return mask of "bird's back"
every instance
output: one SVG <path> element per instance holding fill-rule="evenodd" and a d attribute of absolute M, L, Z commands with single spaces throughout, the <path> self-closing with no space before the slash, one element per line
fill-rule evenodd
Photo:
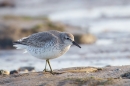
<path fill-rule="evenodd" d="M 41 32 L 33 34 L 25 38 L 19 40 L 15 42 L 14 41 L 14 46 L 18 48 L 19 49 L 25 49 L 31 54 L 36 57 L 41 58 L 45 58 L 43 59 L 50 58 L 54 58 L 58 57 L 63 54 L 69 49 L 67 48 L 65 48 L 61 41 L 60 34 L 60 32 L 58 31 L 47 31 L 45 32 Z"/>
<path fill-rule="evenodd" d="M 45 31 L 47 32 L 41 32 L 33 34 L 27 37 L 21 39 L 15 42 L 14 41 L 14 45 L 20 44 L 23 45 L 35 47 L 40 47 L 44 46 L 44 45 L 49 43 L 50 42 L 54 42 L 55 45 L 57 42 L 57 40 L 59 40 L 57 36 L 48 31 L 49 32 Z"/>

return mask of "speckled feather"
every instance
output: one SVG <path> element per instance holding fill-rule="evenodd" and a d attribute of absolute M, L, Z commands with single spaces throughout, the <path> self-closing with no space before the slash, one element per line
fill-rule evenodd
<path fill-rule="evenodd" d="M 40 47 L 44 46 L 45 44 L 51 41 L 55 43 L 58 41 L 56 40 L 59 40 L 57 36 L 54 35 L 57 34 L 56 35 L 60 32 L 54 31 L 52 32 L 55 32 L 55 34 L 50 32 L 41 32 L 33 34 L 27 37 L 21 39 L 13 43 L 16 44 L 21 44 L 29 46 Z"/>
<path fill-rule="evenodd" d="M 51 31 L 41 32 L 33 34 L 27 37 L 21 39 L 15 42 L 14 41 L 14 46 L 18 48 L 16 49 L 24 49 L 32 55 L 39 58 L 45 59 L 49 59 L 56 58 L 62 55 L 68 51 L 71 45 L 71 43 L 68 44 L 64 43 L 64 35 L 66 35 L 72 39 L 70 40 L 74 40 L 74 38 L 72 34 L 68 33 L 61 32 L 52 30 Z"/>

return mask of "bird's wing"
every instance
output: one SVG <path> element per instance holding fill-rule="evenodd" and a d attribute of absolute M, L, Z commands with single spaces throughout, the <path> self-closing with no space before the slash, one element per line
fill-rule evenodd
<path fill-rule="evenodd" d="M 19 44 L 31 46 L 37 47 L 41 47 L 45 45 L 47 43 L 51 41 L 54 43 L 58 42 L 57 41 L 57 37 L 54 35 L 50 33 L 46 32 L 38 32 L 40 33 L 36 33 L 29 36 L 21 39 L 13 43 L 15 44 Z"/>

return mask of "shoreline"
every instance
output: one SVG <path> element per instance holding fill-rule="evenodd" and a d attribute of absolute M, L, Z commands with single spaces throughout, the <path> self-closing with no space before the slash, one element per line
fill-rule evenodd
<path fill-rule="evenodd" d="M 52 74 L 48 72 L 35 72 L 19 74 L 5 75 L 0 75 L 0 86 L 83 86 L 81 85 L 94 86 L 102 85 L 109 86 L 129 86 L 130 82 L 130 65 L 125 65 L 127 66 L 114 66 L 98 68 L 94 67 L 78 67 L 66 68 L 58 70 L 54 70 L 54 72 L 56 73 Z"/>

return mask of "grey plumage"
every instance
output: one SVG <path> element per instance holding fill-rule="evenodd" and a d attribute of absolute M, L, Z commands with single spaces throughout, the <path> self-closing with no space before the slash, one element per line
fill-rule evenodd
<path fill-rule="evenodd" d="M 52 31 L 48 31 L 36 33 L 29 36 L 21 39 L 15 42 L 14 41 L 14 46 L 18 48 L 16 49 L 25 49 L 32 55 L 38 58 L 46 59 L 46 61 L 50 66 L 49 59 L 51 59 L 56 58 L 62 55 L 69 50 L 70 46 L 73 44 L 74 44 L 80 48 L 81 48 L 78 44 L 74 42 L 74 36 L 72 34 L 64 32 L 57 31 L 55 30 L 50 30 Z M 45 68 L 46 70 L 46 67 Z M 51 67 L 50 68 L 51 70 Z"/>
<path fill-rule="evenodd" d="M 36 33 L 29 36 L 25 38 L 19 40 L 13 43 L 16 44 L 21 44 L 29 46 L 42 47 L 43 46 L 51 40 L 51 41 L 56 42 L 57 39 L 58 41 L 58 37 L 57 37 L 53 34 L 49 32 L 38 32 L 40 33 Z"/>

